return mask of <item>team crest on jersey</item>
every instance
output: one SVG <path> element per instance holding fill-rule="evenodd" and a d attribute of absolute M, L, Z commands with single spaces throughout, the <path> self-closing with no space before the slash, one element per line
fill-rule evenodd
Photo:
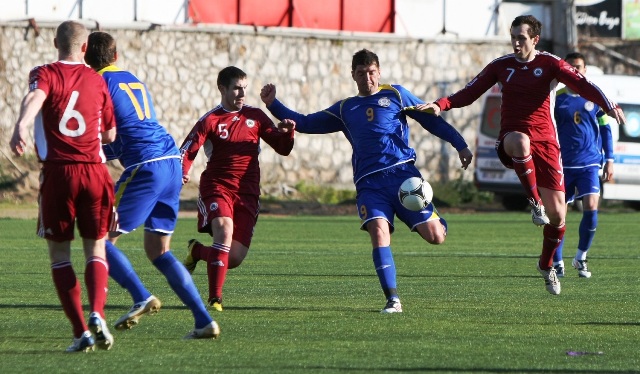
<path fill-rule="evenodd" d="M 541 76 L 543 72 L 542 68 L 535 68 L 533 72 L 534 76 L 539 77 Z"/>
<path fill-rule="evenodd" d="M 209 210 L 212 211 L 216 211 L 218 208 L 218 204 L 214 202 L 214 203 L 211 204 Z"/>
<path fill-rule="evenodd" d="M 592 111 L 594 109 L 595 105 L 593 102 L 589 101 L 587 101 L 584 105 L 585 110 L 590 111 Z"/>
<path fill-rule="evenodd" d="M 391 100 L 387 97 L 383 97 L 378 100 L 378 105 L 379 105 L 383 107 L 389 107 L 391 103 Z"/>
<path fill-rule="evenodd" d="M 248 128 L 253 128 L 255 125 L 255 121 L 251 119 L 247 119 L 245 123 Z"/>

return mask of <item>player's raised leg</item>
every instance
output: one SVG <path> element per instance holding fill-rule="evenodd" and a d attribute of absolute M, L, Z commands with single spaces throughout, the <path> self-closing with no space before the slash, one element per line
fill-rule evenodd
<path fill-rule="evenodd" d="M 511 132 L 505 135 L 500 145 L 504 151 L 511 159 L 511 164 L 523 187 L 531 206 L 532 221 L 536 226 L 541 226 L 549 223 L 549 219 L 546 214 L 545 209 L 538 191 L 538 186 L 536 176 L 536 171 L 531 148 L 530 139 L 526 134 L 519 132 Z"/>

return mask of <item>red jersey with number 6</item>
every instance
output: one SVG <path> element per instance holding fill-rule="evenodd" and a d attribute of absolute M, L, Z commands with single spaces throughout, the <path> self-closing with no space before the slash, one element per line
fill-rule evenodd
<path fill-rule="evenodd" d="M 288 155 L 292 150 L 294 143 L 294 130 L 287 133 L 280 133 L 274 123 L 261 109 L 245 105 L 239 111 L 229 112 L 219 105 L 199 119 L 184 141 L 180 149 L 183 156 L 183 175 L 187 175 L 199 149 L 204 145 L 208 160 L 207 165 L 201 176 L 200 184 L 201 196 L 206 196 L 205 192 L 213 186 L 220 185 L 239 193 L 259 195 L 260 170 L 259 165 L 260 139 L 262 139 L 281 155 Z"/>
<path fill-rule="evenodd" d="M 102 77 L 85 64 L 61 61 L 33 68 L 29 76 L 29 91 L 37 89 L 44 91 L 47 96 L 40 113 L 36 116 L 34 130 L 36 147 L 39 159 L 43 162 L 66 163 L 105 163 L 105 157 L 102 150 L 100 133 L 115 127 L 115 120 L 112 102 L 106 85 Z"/>
<path fill-rule="evenodd" d="M 534 59 L 527 62 L 520 62 L 513 53 L 496 59 L 490 63 L 470 82 L 461 90 L 449 96 L 435 101 L 442 110 L 463 107 L 472 103 L 495 84 L 499 83 L 502 93 L 500 138 L 507 132 L 517 131 L 527 134 L 533 141 L 548 140 L 557 141 L 557 136 L 553 112 L 555 101 L 555 92 L 557 84 L 561 82 L 583 97 L 597 104 L 608 112 L 618 106 L 607 98 L 601 90 L 582 75 L 577 70 L 560 58 L 547 52 L 537 51 Z"/>

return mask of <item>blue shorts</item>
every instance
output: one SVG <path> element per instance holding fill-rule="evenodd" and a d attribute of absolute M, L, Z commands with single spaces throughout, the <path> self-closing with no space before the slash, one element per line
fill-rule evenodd
<path fill-rule="evenodd" d="M 566 203 L 572 203 L 575 199 L 580 199 L 586 195 L 593 194 L 600 194 L 600 189 L 599 166 L 591 166 L 577 169 L 569 168 L 564 168 L 565 184 L 566 191 L 565 196 Z"/>
<path fill-rule="evenodd" d="M 144 163 L 125 170 L 116 184 L 116 209 L 119 225 L 117 232 L 124 233 L 129 233 L 144 223 L 144 230 L 167 234 L 173 233 L 177 222 L 182 181 L 182 170 L 179 158 L 167 158 Z"/>
<path fill-rule="evenodd" d="M 433 213 L 435 209 L 432 203 L 421 211 L 417 212 L 406 209 L 401 203 L 398 196 L 398 191 L 400 186 L 407 178 L 414 177 L 421 177 L 419 170 L 411 163 L 405 163 L 393 167 L 370 175 L 363 178 L 356 184 L 357 198 L 357 206 L 361 222 L 361 229 L 366 231 L 366 225 L 368 221 L 375 219 L 383 219 L 390 223 L 390 232 L 394 232 L 394 216 L 396 216 L 409 227 L 411 231 L 416 231 L 416 226 L 427 221 L 436 220 L 441 218 L 437 213 Z"/>

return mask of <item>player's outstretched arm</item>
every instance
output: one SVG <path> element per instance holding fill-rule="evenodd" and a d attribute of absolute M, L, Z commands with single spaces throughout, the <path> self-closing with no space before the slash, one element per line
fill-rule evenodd
<path fill-rule="evenodd" d="M 469 148 L 465 148 L 459 151 L 458 150 L 460 160 L 462 165 L 461 167 L 466 170 L 471 163 L 473 158 L 473 155 Z"/>
<path fill-rule="evenodd" d="M 276 97 L 276 87 L 274 84 L 268 83 L 261 90 L 260 95 L 261 99 L 266 106 L 268 107 L 272 104 Z"/>
<path fill-rule="evenodd" d="M 430 103 L 427 103 L 416 105 L 416 109 L 427 112 L 432 113 L 437 116 L 440 115 L 441 111 L 440 107 L 434 102 Z"/>
<path fill-rule="evenodd" d="M 626 119 L 624 114 L 621 108 L 620 107 L 616 107 L 607 113 L 608 115 L 616 120 L 619 125 L 623 125 L 626 123 Z"/>

